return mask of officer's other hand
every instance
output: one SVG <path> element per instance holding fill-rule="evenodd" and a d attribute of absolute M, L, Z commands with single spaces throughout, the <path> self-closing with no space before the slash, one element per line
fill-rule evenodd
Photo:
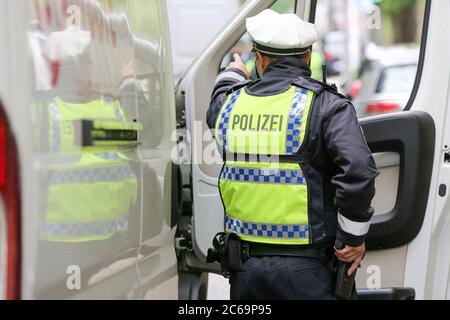
<path fill-rule="evenodd" d="M 241 70 L 246 76 L 246 78 L 249 78 L 250 74 L 242 60 L 240 56 L 241 55 L 234 53 L 236 54 L 233 54 L 234 61 L 229 64 L 227 68 L 228 69 L 234 68 L 237 69 Z"/>
<path fill-rule="evenodd" d="M 336 250 L 336 253 L 335 253 L 337 257 L 340 261 L 348 263 L 352 263 L 351 267 L 349 268 L 348 273 L 349 276 L 353 274 L 357 269 L 360 265 L 365 253 L 365 243 L 363 243 L 363 244 L 357 247 L 355 247 L 345 246 L 345 248 L 341 250 Z"/>

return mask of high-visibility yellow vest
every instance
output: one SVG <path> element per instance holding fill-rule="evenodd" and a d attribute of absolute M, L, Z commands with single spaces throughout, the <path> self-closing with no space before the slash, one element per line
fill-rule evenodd
<path fill-rule="evenodd" d="M 118 232 L 127 230 L 129 213 L 137 197 L 137 179 L 129 165 L 127 157 L 118 150 L 111 147 L 92 147 L 84 148 L 75 145 L 75 133 L 74 120 L 108 120 L 123 121 L 124 119 L 119 103 L 115 102 L 107 102 L 104 98 L 84 104 L 75 104 L 66 102 L 56 97 L 48 106 L 49 138 L 49 147 L 52 152 L 73 155 L 78 159 L 73 162 L 59 167 L 49 173 L 45 218 L 41 226 L 41 239 L 50 241 L 71 242 L 79 242 L 108 239 Z"/>
<path fill-rule="evenodd" d="M 309 115 L 314 93 L 303 88 L 291 86 L 289 90 L 273 96 L 253 96 L 247 93 L 245 88 L 240 89 L 230 95 L 221 110 L 215 128 L 215 137 L 224 154 L 233 155 L 234 157 L 227 156 L 219 180 L 220 192 L 225 211 L 225 228 L 227 233 L 235 233 L 245 240 L 255 242 L 273 244 L 303 245 L 310 244 L 311 228 L 308 215 L 308 183 L 302 171 L 302 165 L 294 160 L 296 154 L 300 152 L 305 138 Z"/>

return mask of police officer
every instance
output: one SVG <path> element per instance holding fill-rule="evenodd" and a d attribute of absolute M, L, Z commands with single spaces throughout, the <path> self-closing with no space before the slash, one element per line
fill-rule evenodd
<path fill-rule="evenodd" d="M 358 268 L 365 252 L 365 239 L 373 212 L 369 206 L 375 193 L 374 181 L 379 173 L 367 145 L 352 104 L 330 86 L 310 78 L 311 46 L 319 39 L 314 25 L 303 21 L 294 14 L 279 14 L 271 10 L 266 10 L 247 20 L 247 30 L 251 37 L 256 55 L 256 66 L 261 79 L 247 82 L 248 72 L 237 54 L 227 69 L 218 76 L 207 115 L 207 121 L 222 152 L 225 162 L 220 176 L 219 185 L 225 212 L 225 228 L 227 233 L 237 235 L 241 241 L 243 266 L 241 271 L 231 274 L 231 299 L 334 299 L 332 275 L 322 254 L 328 250 L 342 261 L 352 264 L 348 273 L 352 274 Z M 340 250 L 333 249 L 336 238 L 344 243 L 346 248 Z"/>

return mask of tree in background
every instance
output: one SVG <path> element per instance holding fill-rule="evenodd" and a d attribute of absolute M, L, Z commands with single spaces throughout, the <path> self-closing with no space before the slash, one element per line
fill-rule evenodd
<path fill-rule="evenodd" d="M 392 25 L 392 41 L 394 44 L 403 43 L 412 43 L 417 41 L 418 17 L 418 0 L 385 0 L 376 2 L 381 2 L 380 5 L 383 14 L 387 16 Z"/>

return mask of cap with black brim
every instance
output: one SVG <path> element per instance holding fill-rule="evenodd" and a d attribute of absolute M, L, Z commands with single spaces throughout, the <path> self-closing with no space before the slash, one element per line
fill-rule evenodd
<path fill-rule="evenodd" d="M 286 49 L 274 48 L 262 45 L 254 41 L 253 42 L 253 47 L 252 51 L 255 52 L 257 51 L 266 54 L 280 56 L 284 56 L 299 55 L 303 54 L 307 52 L 311 49 L 311 47 L 303 48 L 288 48 Z"/>

